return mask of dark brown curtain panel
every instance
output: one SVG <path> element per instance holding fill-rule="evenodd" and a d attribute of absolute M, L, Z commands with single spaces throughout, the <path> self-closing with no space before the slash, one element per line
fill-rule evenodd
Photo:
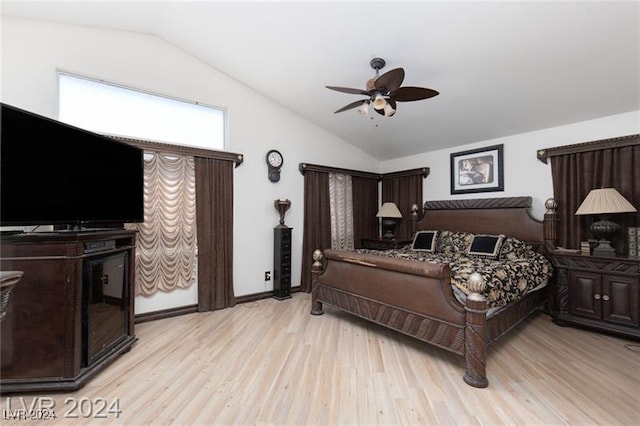
<path fill-rule="evenodd" d="M 593 238 L 589 230 L 591 223 L 599 218 L 591 216 L 575 216 L 576 211 L 590 190 L 599 188 L 612 187 L 619 191 L 635 208 L 640 209 L 640 144 L 628 146 L 600 149 L 550 157 L 554 192 L 554 197 L 558 203 L 557 246 L 578 249 L 581 242 Z M 628 252 L 628 242 L 626 230 L 629 226 L 640 226 L 640 214 L 636 213 L 610 215 L 611 220 L 621 225 L 621 231 L 613 237 L 612 244 L 620 255 Z"/>
<path fill-rule="evenodd" d="M 352 176 L 353 219 L 353 224 L 354 244 L 355 248 L 362 248 L 362 238 L 373 238 L 377 236 L 378 232 L 378 219 L 375 217 L 378 209 L 378 179 L 356 176 Z"/>
<path fill-rule="evenodd" d="M 304 197 L 303 240 L 302 261 L 300 291 L 311 292 L 311 266 L 313 262 L 312 256 L 314 249 L 326 249 L 331 247 L 331 229 L 330 208 L 329 185 L 329 174 L 326 172 L 320 172 L 308 170 L 304 173 Z"/>
<path fill-rule="evenodd" d="M 396 239 L 408 239 L 412 237 L 411 226 L 411 205 L 415 203 L 419 206 L 422 206 L 423 195 L 423 184 L 424 174 L 414 174 L 414 175 L 395 177 L 383 177 L 382 182 L 382 203 L 387 202 L 394 202 L 397 206 L 403 216 L 396 228 Z"/>
<path fill-rule="evenodd" d="M 198 312 L 222 309 L 236 305 L 233 288 L 233 175 L 234 163 L 230 161 L 209 158 L 195 157 L 196 195 L 198 255 Z"/>

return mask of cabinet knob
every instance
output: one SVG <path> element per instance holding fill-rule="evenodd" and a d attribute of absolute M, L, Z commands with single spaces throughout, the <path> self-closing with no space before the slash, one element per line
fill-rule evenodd
<path fill-rule="evenodd" d="M 610 297 L 607 295 L 603 295 L 602 298 L 605 302 L 606 301 L 610 300 Z"/>
<path fill-rule="evenodd" d="M 596 300 L 600 300 L 601 299 L 601 295 L 596 293 L 594 296 L 595 301 Z"/>

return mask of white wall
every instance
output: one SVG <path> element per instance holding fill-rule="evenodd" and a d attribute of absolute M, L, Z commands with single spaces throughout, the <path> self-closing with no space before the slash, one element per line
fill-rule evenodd
<path fill-rule="evenodd" d="M 537 161 L 536 151 L 540 149 L 585 142 L 640 133 L 640 111 L 626 113 L 582 122 L 484 141 L 449 149 L 434 151 L 412 156 L 382 162 L 380 168 L 382 173 L 420 167 L 430 167 L 430 173 L 424 183 L 423 201 L 433 200 L 527 196 L 533 196 L 533 215 L 542 220 L 545 211 L 544 204 L 545 200 L 553 196 L 553 191 L 550 165 Z M 450 153 L 490 146 L 504 143 L 504 191 L 457 195 L 450 195 Z"/>
<path fill-rule="evenodd" d="M 57 92 L 57 71 L 61 70 L 155 93 L 225 108 L 228 114 L 228 150 L 244 154 L 244 163 L 234 171 L 234 290 L 237 297 L 272 290 L 272 281 L 264 282 L 264 272 L 273 270 L 273 227 L 278 224 L 279 216 L 273 205 L 275 198 L 289 198 L 293 204 L 286 216 L 286 224 L 293 227 L 292 282 L 296 286 L 300 281 L 303 216 L 303 177 L 298 171 L 298 163 L 305 162 L 377 172 L 379 164 L 377 160 L 305 120 L 217 70 L 156 37 L 142 34 L 89 28 L 2 17 L 2 65 L 0 96 L 3 102 L 50 117 L 56 118 Z M 196 303 L 195 292 L 191 289 L 157 296 L 153 299 L 136 299 L 136 314 Z M 285 158 L 280 181 L 275 184 L 268 181 L 265 154 L 271 147 L 280 150 Z"/>

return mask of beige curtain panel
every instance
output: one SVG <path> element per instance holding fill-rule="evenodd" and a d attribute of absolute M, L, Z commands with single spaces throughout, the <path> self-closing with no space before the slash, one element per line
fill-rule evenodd
<path fill-rule="evenodd" d="M 329 173 L 329 187 L 330 203 L 331 225 L 331 248 L 341 250 L 354 250 L 353 222 L 353 208 L 352 183 L 351 176 L 346 174 Z"/>
<path fill-rule="evenodd" d="M 196 274 L 197 245 L 196 238 L 196 209 L 195 170 L 193 157 L 170 155 L 159 153 L 146 153 L 144 168 L 145 179 L 144 190 L 145 222 L 130 226 L 138 231 L 136 253 L 136 295 L 149 296 L 159 291 L 170 292 L 178 288 L 187 288 L 195 282 Z"/>

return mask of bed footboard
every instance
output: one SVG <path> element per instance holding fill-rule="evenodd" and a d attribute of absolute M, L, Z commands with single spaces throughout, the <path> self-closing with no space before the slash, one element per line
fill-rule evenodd
<path fill-rule="evenodd" d="M 313 253 L 312 277 L 311 315 L 322 315 L 324 303 L 376 323 L 465 357 L 466 368 L 463 378 L 466 383 L 475 387 L 488 387 L 486 375 L 486 357 L 487 349 L 486 322 L 487 302 L 481 294 L 485 284 L 482 276 L 474 273 L 470 279 L 470 288 L 476 292 L 469 296 L 464 306 L 454 297 L 450 283 L 450 271 L 448 265 L 430 264 L 425 263 L 417 267 L 409 261 L 381 259 L 373 261 L 367 257 L 327 250 L 325 259 L 320 249 Z"/>

